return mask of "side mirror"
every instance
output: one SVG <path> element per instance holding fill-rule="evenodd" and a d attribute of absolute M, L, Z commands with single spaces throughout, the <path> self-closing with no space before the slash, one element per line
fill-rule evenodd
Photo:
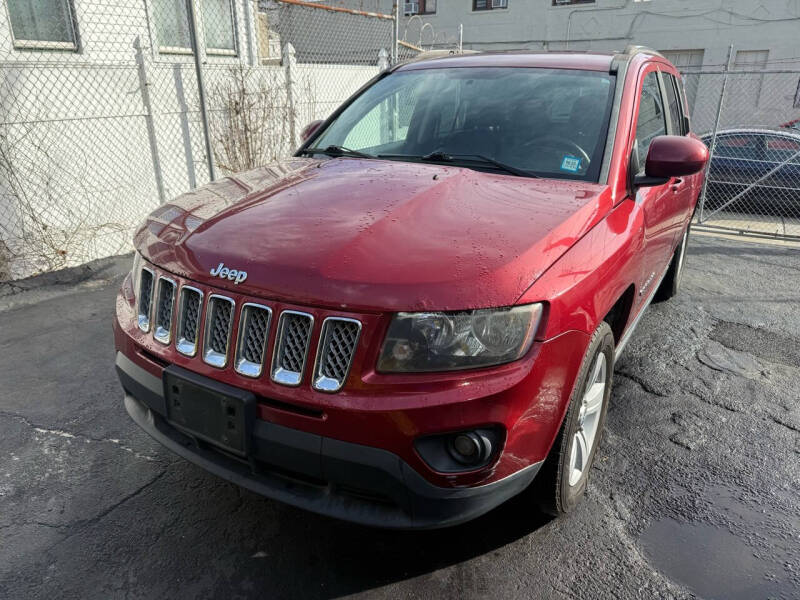
<path fill-rule="evenodd" d="M 301 141 L 305 142 L 308 139 L 315 133 L 324 122 L 323 120 L 315 120 L 306 126 L 301 132 Z"/>
<path fill-rule="evenodd" d="M 633 185 L 637 187 L 661 185 L 668 182 L 670 178 L 686 176 L 696 173 L 704 168 L 709 158 L 708 148 L 700 141 L 690 137 L 663 135 L 652 140 L 646 159 L 644 174 L 636 174 L 633 178 Z"/>

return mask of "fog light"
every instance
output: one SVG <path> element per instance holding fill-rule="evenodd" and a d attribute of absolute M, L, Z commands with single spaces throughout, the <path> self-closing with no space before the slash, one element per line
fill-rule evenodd
<path fill-rule="evenodd" d="M 450 449 L 452 457 L 459 462 L 466 465 L 470 465 L 482 462 L 491 454 L 492 446 L 491 442 L 487 437 L 480 435 L 476 432 L 462 432 L 451 437 L 450 444 Z"/>
<path fill-rule="evenodd" d="M 491 460 L 497 456 L 504 443 L 504 430 L 500 427 L 493 424 L 472 429 L 424 436 L 415 440 L 415 447 L 421 458 L 435 471 L 443 473 L 456 473 L 476 470 L 486 466 Z"/>
<path fill-rule="evenodd" d="M 474 434 L 458 434 L 453 440 L 453 447 L 457 458 L 462 459 L 466 461 L 471 462 L 480 454 L 480 442 Z"/>

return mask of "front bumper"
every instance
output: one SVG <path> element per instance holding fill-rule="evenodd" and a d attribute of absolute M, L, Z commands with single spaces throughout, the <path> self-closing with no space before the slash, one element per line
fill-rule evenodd
<path fill-rule="evenodd" d="M 125 392 L 125 407 L 134 421 L 156 440 L 177 454 L 216 475 L 261 495 L 317 513 L 368 525 L 400 529 L 445 527 L 470 520 L 490 510 L 525 489 L 538 472 L 541 462 L 534 463 L 502 479 L 474 487 L 440 487 L 430 483 L 398 456 L 386 450 L 322 436 L 258 419 L 254 427 L 251 454 L 247 460 L 238 459 L 180 431 L 165 421 L 166 409 L 161 380 L 118 352 L 116 359 L 116 369 Z"/>

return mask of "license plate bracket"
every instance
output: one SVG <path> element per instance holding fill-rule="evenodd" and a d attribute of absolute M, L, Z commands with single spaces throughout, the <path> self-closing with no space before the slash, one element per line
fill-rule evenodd
<path fill-rule="evenodd" d="M 256 409 L 256 399 L 252 393 L 199 375 L 172 364 L 164 370 L 162 379 L 167 411 L 167 419 L 169 423 L 204 441 L 220 447 L 241 457 L 245 457 L 250 453 L 252 432 Z"/>

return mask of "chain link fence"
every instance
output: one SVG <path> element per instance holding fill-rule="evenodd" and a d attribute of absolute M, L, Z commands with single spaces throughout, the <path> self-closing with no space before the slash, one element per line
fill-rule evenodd
<path fill-rule="evenodd" d="M 428 50 L 460 51 L 461 35 L 444 36 L 414 17 L 400 25 L 394 15 L 379 12 L 387 4 L 378 0 L 145 0 L 113 3 L 106 0 L 5 0 L 0 8 L 0 282 L 128 251 L 133 231 L 146 214 L 177 195 L 230 173 L 250 169 L 289 155 L 298 144 L 303 126 L 327 115 L 369 79 L 394 62 L 411 59 Z M 693 125 L 712 148 L 707 187 L 697 216 L 700 226 L 783 237 L 800 237 L 800 65 L 764 65 L 729 70 L 685 72 L 685 82 L 693 111 Z"/>
<path fill-rule="evenodd" d="M 697 224 L 706 229 L 800 241 L 800 68 L 787 69 L 785 64 L 771 65 L 765 63 L 758 68 L 738 68 L 713 71 L 690 70 L 683 73 L 686 90 L 692 106 L 692 127 L 709 147 L 711 152 L 706 181 L 696 216 Z"/>
<path fill-rule="evenodd" d="M 301 130 L 311 120 L 323 118 L 373 76 L 399 58 L 395 16 L 368 10 L 363 0 L 313 3 L 296 0 L 145 0 L 113 3 L 103 0 L 6 0 L 0 8 L 0 282 L 128 251 L 134 229 L 150 211 L 179 194 L 227 174 L 260 166 L 290 154 L 298 144 Z"/>

